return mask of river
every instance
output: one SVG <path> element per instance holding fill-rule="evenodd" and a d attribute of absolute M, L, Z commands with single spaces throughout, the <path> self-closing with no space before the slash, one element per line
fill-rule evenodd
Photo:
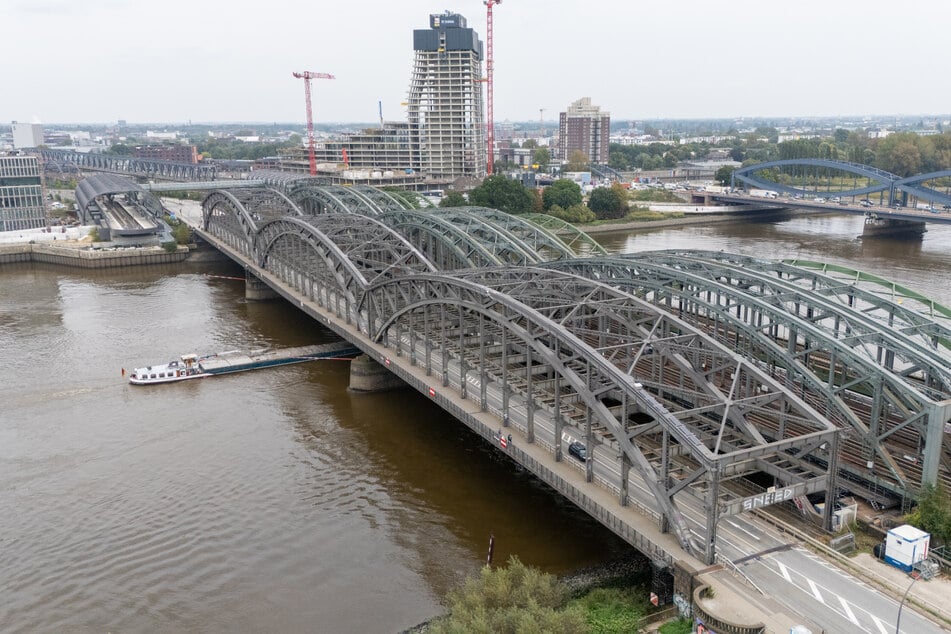
<path fill-rule="evenodd" d="M 209 275 L 236 275 L 230 264 L 193 264 L 84 273 L 46 265 L 20 264 L 0 267 L 0 502 L 0 632 L 217 631 L 399 631 L 440 612 L 440 597 L 483 564 L 490 532 L 496 536 L 496 562 L 515 555 L 527 563 L 558 574 L 616 557 L 627 549 L 617 538 L 519 470 L 424 397 L 409 391 L 359 396 L 347 392 L 348 364 L 326 361 L 167 386 L 131 387 L 121 375 L 122 369 L 167 360 L 180 353 L 319 343 L 332 336 L 285 302 L 245 303 L 242 281 Z M 876 273 L 951 304 L 951 227 L 934 226 L 921 241 L 859 240 L 861 217 L 811 216 L 782 222 L 693 226 L 597 236 L 612 253 L 674 248 L 705 248 L 765 257 L 832 261 Z"/>

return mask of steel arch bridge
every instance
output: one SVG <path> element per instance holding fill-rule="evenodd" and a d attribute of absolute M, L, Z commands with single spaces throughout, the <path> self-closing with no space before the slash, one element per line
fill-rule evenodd
<path fill-rule="evenodd" d="M 737 181 L 757 188 L 780 191 L 793 195 L 808 195 L 816 192 L 821 177 L 817 177 L 816 188 L 806 188 L 778 182 L 760 173 L 769 170 L 783 170 L 790 169 L 800 177 L 805 177 L 809 167 L 826 171 L 831 170 L 864 178 L 868 184 L 847 189 L 820 190 L 846 197 L 861 196 L 880 192 L 887 193 L 889 203 L 907 200 L 908 195 L 943 205 L 951 205 L 951 170 L 939 171 L 902 178 L 895 174 L 866 165 L 827 159 L 787 159 L 754 164 L 734 170 L 730 184 L 735 187 Z M 926 186 L 925 182 L 945 180 L 945 191 Z"/>
<path fill-rule="evenodd" d="M 120 156 L 49 149 L 43 149 L 39 152 L 45 162 L 53 162 L 61 164 L 71 164 L 82 170 L 102 171 L 129 175 L 164 179 L 178 181 L 191 181 L 214 180 L 217 175 L 217 168 L 212 165 L 195 164 Z"/>
<path fill-rule="evenodd" d="M 369 288 L 363 304 L 372 337 L 460 389 L 463 397 L 478 401 L 482 409 L 499 408 L 504 420 L 513 420 L 512 411 L 521 412 L 528 441 L 548 444 L 557 461 L 563 455 L 562 438 L 568 429 L 584 439 L 589 452 L 617 462 L 616 470 L 596 474 L 593 461 L 587 461 L 586 480 L 604 479 L 617 491 L 622 505 L 632 496 L 629 470 L 633 468 L 659 509 L 659 521 L 669 523 L 683 548 L 713 561 L 717 519 L 742 511 L 742 503 L 720 483 L 754 471 L 766 471 L 801 495 L 816 491 L 834 491 L 835 463 L 823 467 L 805 458 L 822 446 L 835 447 L 838 432 L 830 422 L 761 371 L 679 319 L 628 294 L 601 283 L 562 272 L 519 266 L 406 276 L 384 280 Z M 690 496 L 706 511 L 707 523 L 699 532 L 685 521 L 676 500 Z M 775 421 L 773 442 L 766 441 L 760 429 L 766 419 Z M 470 393 L 471 375 L 477 375 L 478 393 Z M 493 385 L 501 396 L 490 404 Z M 662 405 L 653 392 L 669 397 Z"/>
<path fill-rule="evenodd" d="M 205 198 L 202 230 L 232 251 L 254 274 L 275 276 L 289 291 L 285 296 L 316 303 L 341 321 L 394 349 L 397 357 L 422 366 L 460 394 L 523 432 L 530 442 L 547 449 L 555 462 L 562 460 L 564 433 L 584 439 L 592 457 L 585 464 L 585 478 L 617 493 L 618 505 L 639 507 L 662 528 L 671 528 L 683 548 L 712 562 L 719 518 L 744 511 L 741 496 L 726 483 L 754 471 L 769 473 L 792 495 L 835 491 L 837 428 L 829 420 L 764 371 L 683 320 L 621 290 L 574 275 L 520 265 L 441 272 L 423 251 L 382 221 L 354 214 L 297 215 L 297 207 L 270 192 L 218 192 Z M 435 236 L 466 234 L 442 215 L 416 214 L 440 221 Z M 704 521 L 684 519 L 683 506 L 703 509 Z M 504 261 L 505 250 L 483 250 L 480 257 Z M 508 238 L 516 251 L 528 249 L 529 242 Z M 474 215 L 485 231 L 491 214 Z M 277 212 L 274 200 L 281 200 L 288 214 Z M 276 212 L 264 216 L 256 203 Z"/>
<path fill-rule="evenodd" d="M 619 286 L 695 324 L 725 344 L 743 352 L 846 430 L 841 467 L 850 485 L 873 498 L 884 493 L 903 498 L 913 496 L 923 482 L 933 482 L 938 478 L 951 482 L 949 445 L 942 431 L 950 413 L 947 352 L 940 343 L 945 328 L 920 316 L 912 317 L 871 293 L 846 293 L 842 299 L 832 289 L 842 286 L 833 280 L 822 282 L 816 274 L 787 265 L 727 254 L 688 251 L 652 253 L 551 263 L 545 266 L 570 271 Z M 906 336 L 896 331 L 907 323 Z"/>

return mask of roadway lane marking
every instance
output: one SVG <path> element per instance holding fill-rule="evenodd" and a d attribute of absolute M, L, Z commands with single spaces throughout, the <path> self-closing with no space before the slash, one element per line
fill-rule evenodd
<path fill-rule="evenodd" d="M 727 520 L 727 523 L 737 529 L 745 533 L 754 539 L 760 542 L 761 537 L 741 526 L 735 523 L 731 520 Z"/>
<path fill-rule="evenodd" d="M 813 580 L 806 578 L 806 580 L 813 594 L 817 600 L 821 603 L 826 604 L 818 588 Z"/>
<path fill-rule="evenodd" d="M 843 597 L 837 596 L 845 612 L 848 619 L 855 625 L 859 625 L 859 622 L 855 616 L 848 603 Z"/>
<path fill-rule="evenodd" d="M 793 583 L 791 578 L 786 567 L 782 562 L 776 561 L 782 575 L 787 582 L 791 584 Z"/>
<path fill-rule="evenodd" d="M 889 634 L 885 626 L 880 619 L 876 616 L 870 614 L 870 616 L 873 620 L 878 628 L 881 634 Z"/>

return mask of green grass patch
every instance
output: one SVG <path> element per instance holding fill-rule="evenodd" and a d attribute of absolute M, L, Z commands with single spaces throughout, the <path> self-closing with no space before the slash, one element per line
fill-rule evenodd
<path fill-rule="evenodd" d="M 583 611 L 585 620 L 589 627 L 589 632 L 596 634 L 619 634 L 639 631 L 638 627 L 646 612 L 646 604 L 643 598 L 637 598 L 643 593 L 640 589 L 629 587 L 610 587 L 608 588 L 597 588 L 585 595 L 570 602 L 567 608 L 575 607 Z"/>
<path fill-rule="evenodd" d="M 674 621 L 667 622 L 659 627 L 659 634 L 690 634 L 693 630 L 693 622 L 689 619 L 681 618 Z"/>

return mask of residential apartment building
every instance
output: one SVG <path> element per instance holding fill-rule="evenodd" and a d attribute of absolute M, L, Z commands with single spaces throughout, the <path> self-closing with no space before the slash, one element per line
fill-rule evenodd
<path fill-rule="evenodd" d="M 610 114 L 591 104 L 590 97 L 584 97 L 569 105 L 567 112 L 560 112 L 558 153 L 557 158 L 565 160 L 569 159 L 572 153 L 581 150 L 592 164 L 604 164 L 608 163 L 610 123 Z"/>
<path fill-rule="evenodd" d="M 160 145 L 153 145 L 137 146 L 133 148 L 133 157 L 138 158 L 161 160 L 182 163 L 197 164 L 199 160 L 199 156 L 195 145 L 164 144 Z"/>

